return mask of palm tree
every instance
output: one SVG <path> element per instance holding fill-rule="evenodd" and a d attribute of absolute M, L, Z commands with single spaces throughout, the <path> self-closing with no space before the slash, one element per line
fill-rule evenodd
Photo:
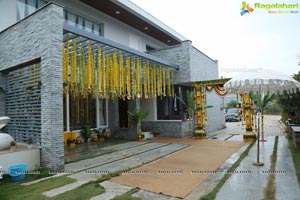
<path fill-rule="evenodd" d="M 135 109 L 131 112 L 128 111 L 128 113 L 132 120 L 137 123 L 137 133 L 138 137 L 141 137 L 142 133 L 141 126 L 141 120 L 142 120 L 148 115 L 148 111 L 142 110 L 144 109 L 138 108 L 140 109 Z"/>
<path fill-rule="evenodd" d="M 264 140 L 264 111 L 268 103 L 272 101 L 275 97 L 275 94 L 269 94 L 269 93 L 262 98 L 260 94 L 255 95 L 252 93 L 250 93 L 251 98 L 253 99 L 255 104 L 258 105 L 261 111 L 261 124 L 262 140 Z"/>

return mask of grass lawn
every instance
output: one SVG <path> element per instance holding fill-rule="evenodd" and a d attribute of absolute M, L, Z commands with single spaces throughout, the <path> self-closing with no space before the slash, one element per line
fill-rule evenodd
<path fill-rule="evenodd" d="M 21 184 L 25 182 L 11 182 L 9 177 L 5 175 L 5 178 L 1 181 L 0 190 L 0 199 L 3 200 L 28 200 L 43 199 L 43 197 L 42 193 L 48 190 L 68 184 L 74 182 L 74 180 L 66 177 L 65 176 L 54 178 L 49 179 L 29 186 L 22 186 Z M 28 177 L 28 180 L 32 179 L 29 174 L 25 176 Z"/>
<path fill-rule="evenodd" d="M 41 174 L 37 175 L 26 175 L 25 181 L 19 182 L 12 182 L 9 176 L 5 175 L 3 180 L 1 180 L 0 189 L 0 200 L 62 200 L 79 200 L 90 199 L 91 197 L 99 195 L 105 192 L 105 188 L 101 187 L 99 183 L 108 180 L 113 177 L 120 175 L 120 172 L 113 173 L 104 175 L 100 178 L 95 181 L 92 181 L 81 186 L 75 189 L 53 197 L 45 197 L 42 193 L 61 186 L 75 182 L 75 180 L 64 176 L 53 178 L 46 180 L 27 186 L 20 185 L 23 183 L 32 181 L 41 178 L 49 176 L 48 170 L 41 170 Z M 132 190 L 120 197 L 125 199 L 132 200 L 139 200 L 133 197 L 131 199 L 130 195 L 134 193 Z M 126 194 L 128 197 L 127 199 Z"/>
<path fill-rule="evenodd" d="M 275 173 L 271 173 L 268 177 L 268 180 L 267 185 L 264 189 L 264 199 L 275 199 Z M 271 165 L 269 170 L 271 171 L 275 171 L 276 162 L 277 158 L 278 140 L 278 136 L 276 136 L 275 139 L 275 143 L 273 148 L 273 152 L 270 159 L 271 159 Z"/>

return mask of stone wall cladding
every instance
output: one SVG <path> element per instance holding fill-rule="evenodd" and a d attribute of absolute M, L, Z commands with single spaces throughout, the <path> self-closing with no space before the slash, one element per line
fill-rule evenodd
<path fill-rule="evenodd" d="M 184 137 L 188 135 L 188 121 L 182 122 L 183 121 L 167 120 L 159 120 L 157 121 L 142 121 L 142 130 L 146 131 L 159 130 L 161 136 L 176 137 Z"/>
<path fill-rule="evenodd" d="M 1 91 L 0 91 L 0 116 L 4 116 L 6 115 L 5 106 L 6 101 L 5 92 Z M 4 91 L 5 89 L 5 77 L 4 73 L 1 73 L 0 71 L 0 86 Z"/>
<path fill-rule="evenodd" d="M 213 60 L 203 53 L 194 47 L 190 47 L 192 48 L 189 48 L 190 52 L 189 54 L 190 56 L 191 80 L 192 82 L 195 81 L 205 80 L 216 79 L 218 78 L 218 65 L 217 61 Z"/>
<path fill-rule="evenodd" d="M 178 84 L 186 82 L 190 82 L 191 79 L 190 62 L 189 50 L 191 46 L 191 42 L 189 41 L 185 41 L 180 45 L 164 49 L 156 50 L 148 53 L 152 55 L 163 59 L 172 63 L 176 64 L 180 66 L 180 70 L 175 71 L 174 76 L 174 84 Z"/>
<path fill-rule="evenodd" d="M 63 12 L 63 8 L 55 4 L 50 3 L 38 11 L 5 30 L 0 33 L 0 71 L 8 69 L 31 61 L 37 59 L 41 59 L 41 80 L 42 84 L 41 89 L 41 139 L 42 144 L 41 157 L 42 166 L 54 170 L 63 169 L 64 165 L 63 127 L 63 108 L 62 67 L 62 56 L 61 47 L 63 40 L 63 25 L 64 21 Z"/>

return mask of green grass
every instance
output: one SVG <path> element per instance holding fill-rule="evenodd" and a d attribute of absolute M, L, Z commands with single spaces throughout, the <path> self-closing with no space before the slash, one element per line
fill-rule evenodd
<path fill-rule="evenodd" d="M 287 137 L 287 138 L 289 142 L 289 146 L 292 156 L 293 161 L 295 168 L 298 182 L 300 185 L 300 166 L 299 168 L 300 164 L 300 149 L 296 149 L 293 143 L 292 137 L 290 135 L 288 136 Z"/>
<path fill-rule="evenodd" d="M 131 196 L 131 195 L 135 193 L 140 189 L 134 188 L 130 190 L 129 191 L 122 195 L 119 195 L 112 199 L 113 200 L 140 200 L 142 199 L 138 198 Z"/>
<path fill-rule="evenodd" d="M 270 176 L 269 174 L 267 185 L 264 190 L 264 199 L 268 200 L 272 200 L 275 199 L 275 173 L 270 173 Z M 275 139 L 275 143 L 273 148 L 273 152 L 270 159 L 271 159 L 271 165 L 269 171 L 271 172 L 275 172 L 275 169 L 277 157 L 278 141 L 278 136 L 276 136 Z"/>
<path fill-rule="evenodd" d="M 41 199 L 44 197 L 42 193 L 49 190 L 74 182 L 75 180 L 72 179 L 64 176 L 53 178 L 28 186 L 24 186 L 20 185 L 24 182 L 13 182 L 9 181 L 9 177 L 7 176 L 6 176 L 4 181 L 1 181 L 1 183 L 0 188 L 1 188 L 0 192 L 1 200 L 30 200 Z"/>
<path fill-rule="evenodd" d="M 69 191 L 57 196 L 50 198 L 45 197 L 37 199 L 35 200 L 75 200 L 79 200 L 90 199 L 90 198 L 101 194 L 105 192 L 105 189 L 96 182 L 93 181 L 85 184 L 73 190 Z"/>
<path fill-rule="evenodd" d="M 216 195 L 225 183 L 230 177 L 233 174 L 229 173 L 228 173 L 224 175 L 224 176 L 217 185 L 211 192 L 204 196 L 199 199 L 202 200 L 214 200 L 216 196 Z M 251 148 L 254 144 L 256 142 L 252 142 L 247 148 L 241 155 L 239 158 L 232 166 L 228 171 L 235 171 L 236 169 L 244 158 L 247 156 Z"/>
<path fill-rule="evenodd" d="M 77 188 L 51 198 L 43 195 L 42 193 L 61 186 L 75 182 L 75 180 L 64 176 L 53 178 L 46 180 L 27 186 L 22 186 L 21 183 L 29 182 L 41 178 L 49 176 L 49 172 L 47 170 L 43 170 L 39 175 L 26 175 L 26 180 L 22 182 L 12 182 L 9 176 L 5 175 L 3 180 L 1 180 L 0 189 L 0 199 L 3 200 L 13 200 L 11 199 L 18 200 L 77 200 L 88 199 L 94 196 L 100 195 L 105 192 L 105 189 L 99 185 L 99 183 L 110 179 L 115 176 L 119 176 L 121 172 L 117 172 L 104 175 L 98 179 L 94 181 L 89 182 Z"/>

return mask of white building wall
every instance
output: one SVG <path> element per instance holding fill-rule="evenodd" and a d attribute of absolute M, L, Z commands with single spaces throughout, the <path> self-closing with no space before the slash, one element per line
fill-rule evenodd
<path fill-rule="evenodd" d="M 225 116 L 224 111 L 225 110 L 221 109 L 223 102 L 222 97 L 220 97 L 214 90 L 210 92 L 207 92 L 207 105 L 212 107 L 207 109 L 208 122 L 208 126 L 206 126 L 206 131 L 207 133 L 216 131 L 217 130 L 221 130 L 219 129 L 225 128 Z"/>
<path fill-rule="evenodd" d="M 89 6 L 77 0 L 68 1 L 64 0 L 51 0 L 61 5 L 66 9 L 74 13 L 91 20 L 92 21 L 100 24 L 103 23 L 104 25 L 104 37 L 111 40 L 122 44 L 130 47 L 130 34 L 136 35 L 136 36 L 141 38 L 141 46 L 140 51 L 146 51 L 146 43 L 152 47 L 156 48 L 160 48 L 167 47 L 167 45 L 139 31 L 101 12 L 96 9 Z M 0 0 L 0 31 L 1 31 L 13 24 L 17 22 L 17 0 Z"/>
<path fill-rule="evenodd" d="M 16 22 L 17 20 L 17 0 L 0 0 L 0 32 L 6 28 L 10 26 Z"/>
<path fill-rule="evenodd" d="M 62 5 L 63 5 L 65 9 L 69 10 L 74 13 L 91 20 L 97 23 L 104 23 L 104 37 L 127 46 L 130 46 L 130 34 L 136 35 L 136 36 L 141 38 L 141 51 L 146 51 L 146 44 L 147 44 L 155 48 L 167 47 L 167 45 L 129 26 L 95 9 L 83 3 L 76 0 L 72 1 L 58 0 L 52 0 Z"/>

